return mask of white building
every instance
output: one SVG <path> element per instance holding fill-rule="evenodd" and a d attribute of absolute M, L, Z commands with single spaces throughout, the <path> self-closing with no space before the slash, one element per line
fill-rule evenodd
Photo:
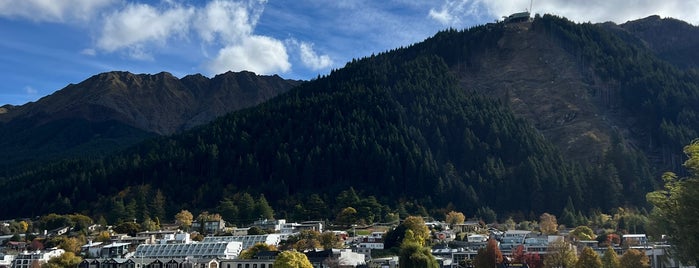
<path fill-rule="evenodd" d="M 264 243 L 268 245 L 278 246 L 280 244 L 282 239 L 280 234 L 266 234 L 264 235 L 250 235 L 228 236 L 217 236 L 205 237 L 202 242 L 242 242 L 242 249 L 247 249 L 253 246 L 257 243 Z"/>
<path fill-rule="evenodd" d="M 66 252 L 62 249 L 58 249 L 54 248 L 46 251 L 35 251 L 31 252 L 25 251 L 17 255 L 13 262 L 13 268 L 27 268 L 31 267 L 34 262 L 41 264 L 47 263 L 49 259 L 54 257 L 58 257 Z"/>
<path fill-rule="evenodd" d="M 11 267 L 15 257 L 14 255 L 5 255 L 0 253 L 0 267 Z"/>
<path fill-rule="evenodd" d="M 207 242 L 184 244 L 143 244 L 138 246 L 134 254 L 134 258 L 146 258 L 169 259 L 185 258 L 206 259 L 233 259 L 237 257 L 243 249 L 242 242 L 236 242 Z"/>

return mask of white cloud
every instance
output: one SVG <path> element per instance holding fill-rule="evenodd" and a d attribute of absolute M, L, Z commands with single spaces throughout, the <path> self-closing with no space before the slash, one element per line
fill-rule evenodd
<path fill-rule="evenodd" d="M 307 43 L 302 41 L 299 45 L 299 49 L 300 55 L 302 62 L 305 66 L 310 68 L 313 70 L 318 70 L 329 67 L 333 64 L 333 62 L 328 55 L 318 55 L 313 49 L 313 44 Z"/>
<path fill-rule="evenodd" d="M 87 48 L 80 51 L 80 54 L 88 56 L 96 56 L 97 53 L 95 49 L 91 48 Z"/>
<path fill-rule="evenodd" d="M 25 85 L 24 90 L 27 95 L 35 95 L 39 92 L 36 89 L 30 86 L 26 86 Z"/>
<path fill-rule="evenodd" d="M 208 3 L 204 8 L 199 10 L 194 23 L 197 30 L 202 38 L 208 42 L 213 42 L 218 37 L 225 43 L 235 42 L 251 35 L 261 12 L 263 8 L 250 4 L 246 4 L 242 2 L 216 0 Z"/>
<path fill-rule="evenodd" d="M 652 0 L 625 1 L 617 0 L 595 0 L 585 1 L 552 0 L 548 1 L 534 1 L 532 7 L 532 13 L 560 15 L 577 22 L 601 22 L 612 21 L 618 23 L 623 23 L 627 21 L 643 18 L 650 15 L 659 15 L 663 17 L 671 17 L 679 19 L 695 24 L 699 23 L 699 17 L 695 16 L 699 13 L 699 1 L 669 0 L 660 1 Z M 531 2 L 527 0 L 513 0 L 509 1 L 489 0 L 445 0 L 439 9 L 431 8 L 427 15 L 434 20 L 446 25 L 458 24 L 462 18 L 469 16 L 499 18 L 517 12 L 529 10 Z"/>
<path fill-rule="evenodd" d="M 113 4 L 117 0 L 0 0 L 0 17 L 20 18 L 27 19 L 34 21 L 61 22 L 72 20 L 88 20 L 98 15 L 97 13 L 104 8 Z"/>
<path fill-rule="evenodd" d="M 228 46 L 220 50 L 218 55 L 208 66 L 209 70 L 214 73 L 222 73 L 228 71 L 239 71 L 246 70 L 261 74 L 270 74 L 278 72 L 287 72 L 291 67 L 286 49 L 281 41 L 265 36 L 257 36 L 253 35 L 245 38 L 240 44 Z"/>
<path fill-rule="evenodd" d="M 189 22 L 194 13 L 194 9 L 177 6 L 164 10 L 159 10 L 149 5 L 143 4 L 130 4 L 125 9 L 114 12 L 106 17 L 104 25 L 100 36 L 97 42 L 97 46 L 104 51 L 111 52 L 121 49 L 127 49 L 132 57 L 141 59 L 148 58 L 145 47 L 152 44 L 159 45 L 164 45 L 171 37 L 185 37 L 189 29 Z"/>

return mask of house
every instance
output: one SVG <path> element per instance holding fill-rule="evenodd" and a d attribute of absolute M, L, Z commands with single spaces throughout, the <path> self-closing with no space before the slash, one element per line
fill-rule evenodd
<path fill-rule="evenodd" d="M 215 220 L 197 221 L 193 222 L 191 226 L 192 230 L 198 230 L 203 232 L 203 234 L 215 234 L 221 232 L 225 229 L 225 221 L 221 219 L 217 219 L 219 220 Z"/>
<path fill-rule="evenodd" d="M 647 238 L 645 234 L 623 234 L 622 237 L 621 241 L 621 245 L 625 247 L 629 247 L 644 246 L 648 244 L 648 242 Z"/>
<path fill-rule="evenodd" d="M 475 234 L 467 236 L 467 242 L 472 243 L 474 243 L 487 242 L 488 238 L 488 236 L 479 234 Z"/>
<path fill-rule="evenodd" d="M 16 256 L 13 262 L 13 268 L 28 268 L 35 264 L 33 263 L 42 264 L 47 263 L 50 258 L 57 257 L 66 252 L 62 249 L 53 248 L 53 249 L 42 251 L 35 251 L 31 252 L 25 251 L 21 253 Z"/>
<path fill-rule="evenodd" d="M 264 230 L 271 230 L 275 232 L 279 232 L 282 230 L 282 226 L 286 224 L 286 220 L 285 219 L 273 220 L 269 220 L 265 219 L 263 220 L 259 220 L 255 221 L 252 225 L 260 228 Z"/>
<path fill-rule="evenodd" d="M 94 242 L 90 240 L 86 245 L 81 246 L 81 250 L 80 255 L 87 258 L 94 257 L 99 257 L 100 252 L 103 245 L 103 242 Z"/>
<path fill-rule="evenodd" d="M 452 227 L 453 231 L 457 233 L 461 232 L 470 233 L 477 233 L 482 231 L 481 224 L 477 221 L 467 221 L 461 224 L 456 224 Z"/>

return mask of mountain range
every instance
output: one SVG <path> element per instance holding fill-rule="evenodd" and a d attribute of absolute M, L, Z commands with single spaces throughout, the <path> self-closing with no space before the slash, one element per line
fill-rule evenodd
<path fill-rule="evenodd" d="M 447 29 L 422 42 L 353 61 L 328 75 L 304 83 L 245 73 L 226 73 L 210 79 L 197 75 L 177 79 L 168 74 L 136 75 L 125 73 L 104 73 L 21 107 L 4 106 L 1 118 L 6 156 L 68 151 L 128 135 L 129 140 L 99 154 L 117 151 L 102 159 L 68 159 L 76 154 L 58 154 L 54 157 L 66 159 L 15 172 L 9 169 L 0 181 L 0 189 L 9 194 L 0 197 L 0 202 L 13 202 L 29 195 L 42 201 L 0 209 L 0 215 L 13 216 L 80 211 L 116 220 L 134 218 L 134 210 L 175 212 L 185 207 L 194 210 L 217 209 L 226 200 L 244 193 L 266 195 L 281 216 L 302 219 L 317 215 L 331 215 L 342 208 L 335 198 L 350 189 L 371 202 L 362 206 L 377 222 L 390 213 L 438 214 L 446 208 L 464 210 L 470 215 L 492 209 L 503 215 L 531 215 L 545 211 L 578 215 L 592 211 L 606 211 L 620 206 L 645 207 L 645 194 L 657 186 L 660 171 L 678 168 L 682 160 L 681 147 L 696 137 L 699 130 L 699 79 L 693 47 L 699 46 L 698 38 L 681 36 L 683 42 L 667 41 L 682 35 L 697 36 L 697 27 L 676 20 L 651 17 L 622 24 L 578 24 L 548 14 L 529 22 L 488 24 L 464 30 Z M 83 138 L 74 134 L 83 125 L 74 121 L 102 124 Z M 146 200 L 157 194 L 164 200 L 158 209 Z"/>
<path fill-rule="evenodd" d="M 208 122 L 227 113 L 256 105 L 286 91 L 300 83 L 300 81 L 286 80 L 278 76 L 258 76 L 251 72 L 227 73 L 208 78 L 198 74 L 186 76 L 180 79 L 164 72 L 153 75 L 141 74 L 137 75 L 127 72 L 109 72 L 96 75 L 78 84 L 72 84 L 37 101 L 18 106 L 4 105 L 0 111 L 0 156 L 8 166 L 18 162 L 54 159 L 77 156 L 101 156 L 113 151 L 125 148 L 149 137 L 174 134 Z"/>

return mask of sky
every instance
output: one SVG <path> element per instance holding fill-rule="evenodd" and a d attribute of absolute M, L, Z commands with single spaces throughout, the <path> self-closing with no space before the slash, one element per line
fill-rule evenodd
<path fill-rule="evenodd" d="M 164 71 L 179 77 L 199 73 L 209 77 L 225 72 L 246 70 L 265 75 L 277 74 L 284 78 L 308 80 L 342 67 L 349 61 L 421 41 L 446 28 L 462 29 L 495 21 L 505 15 L 530 9 L 532 13 L 560 15 L 577 22 L 624 22 L 655 15 L 680 19 L 695 25 L 699 25 L 699 1 L 673 0 L 582 0 L 578 1 L 562 0 L 537 1 L 517 0 L 214 0 L 0 0 L 0 104 L 20 105 L 50 94 L 72 83 L 78 83 L 98 73 L 113 71 L 154 74 Z"/>

